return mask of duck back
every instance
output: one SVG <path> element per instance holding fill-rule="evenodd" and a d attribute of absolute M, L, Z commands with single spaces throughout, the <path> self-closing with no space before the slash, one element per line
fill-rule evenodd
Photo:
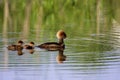
<path fill-rule="evenodd" d="M 44 48 L 61 48 L 65 46 L 66 45 L 55 42 L 48 42 L 46 43 L 41 44 L 37 47 Z"/>

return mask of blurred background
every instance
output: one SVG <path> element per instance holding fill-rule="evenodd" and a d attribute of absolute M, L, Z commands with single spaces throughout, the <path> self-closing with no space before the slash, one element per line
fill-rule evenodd
<path fill-rule="evenodd" d="M 1 27 L 0 32 L 4 34 L 3 38 L 8 37 L 10 41 L 11 36 L 13 39 L 16 34 L 16 32 L 21 35 L 18 35 L 18 39 L 36 40 L 38 41 L 43 40 L 39 37 L 45 36 L 43 37 L 47 36 L 47 38 L 50 38 L 55 35 L 57 30 L 61 29 L 65 30 L 70 38 L 74 38 L 76 36 L 82 36 L 87 34 L 96 33 L 100 33 L 108 31 L 111 31 L 113 21 L 119 23 L 120 19 L 119 12 L 119 1 L 109 0 L 106 1 L 102 0 L 58 0 L 60 1 L 52 0 L 17 0 L 19 1 L 13 0 L 0 0 L 0 25 Z M 45 34 L 50 34 L 48 35 L 43 35 Z M 8 33 L 13 32 L 10 34 Z"/>

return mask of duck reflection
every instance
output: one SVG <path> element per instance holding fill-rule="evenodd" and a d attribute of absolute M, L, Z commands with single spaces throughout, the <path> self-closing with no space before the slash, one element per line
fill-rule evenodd
<path fill-rule="evenodd" d="M 67 60 L 65 59 L 67 58 L 65 54 L 64 56 L 64 49 L 66 48 L 56 48 L 48 47 L 50 48 L 45 48 L 45 50 L 50 51 L 58 51 L 58 56 L 57 54 L 56 59 L 57 63 L 61 64 L 62 63 Z"/>
<path fill-rule="evenodd" d="M 59 50 L 59 52 L 57 56 L 56 55 L 56 59 L 57 63 L 61 64 L 62 63 L 65 61 L 66 61 L 66 55 L 63 54 L 64 50 Z"/>
<path fill-rule="evenodd" d="M 36 51 L 33 49 L 28 49 L 28 51 L 31 55 L 32 54 Z"/>
<path fill-rule="evenodd" d="M 18 53 L 16 53 L 20 56 L 24 54 L 23 53 L 22 50 L 18 50 Z"/>
<path fill-rule="evenodd" d="M 23 46 L 17 46 L 17 49 L 16 49 L 18 53 L 19 57 L 21 55 L 23 55 L 22 49 L 23 51 Z"/>

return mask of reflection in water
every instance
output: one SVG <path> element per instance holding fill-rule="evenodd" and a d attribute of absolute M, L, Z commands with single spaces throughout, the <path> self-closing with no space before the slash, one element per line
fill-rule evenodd
<path fill-rule="evenodd" d="M 66 59 L 66 57 L 63 52 L 65 52 L 63 50 L 59 50 L 59 52 L 56 58 L 56 61 L 59 63 L 63 63 Z"/>
<path fill-rule="evenodd" d="M 24 50 L 17 50 L 17 53 L 18 55 L 22 55 L 26 53 L 23 51 L 26 51 L 30 53 L 31 54 L 32 54 L 36 51 L 33 49 L 28 49 Z M 12 51 L 15 52 L 16 52 L 16 51 Z M 8 54 L 9 54 L 9 53 L 8 52 Z"/>
<path fill-rule="evenodd" d="M 30 18 L 31 10 L 31 5 L 32 1 L 27 1 L 26 6 L 25 13 L 25 17 L 23 27 L 23 32 L 21 37 L 25 39 L 26 40 L 27 39 L 29 35 L 29 31 L 30 27 L 29 28 L 30 24 L 29 26 L 30 22 Z"/>
<path fill-rule="evenodd" d="M 17 51 L 18 55 L 23 55 L 23 54 L 22 50 L 19 50 Z"/>
<path fill-rule="evenodd" d="M 32 54 L 36 51 L 34 49 L 30 49 L 28 50 L 30 54 Z"/>
<path fill-rule="evenodd" d="M 115 48 L 119 47 L 118 48 L 120 47 L 119 42 L 120 44 L 120 23 L 119 23 L 115 20 L 113 20 L 113 24 L 112 31 L 113 34 L 110 35 L 114 35 L 113 38 L 115 42 L 114 41 L 113 47 Z"/>
<path fill-rule="evenodd" d="M 7 30 L 8 25 L 9 13 L 8 0 L 4 0 L 4 17 L 3 26 L 2 35 L 3 33 L 2 37 L 3 35 L 3 40 L 4 46 L 7 44 L 8 38 L 7 32 L 8 28 Z M 9 58 L 8 51 L 5 50 L 4 54 L 3 58 L 4 56 L 4 64 L 6 68 L 8 66 Z"/>

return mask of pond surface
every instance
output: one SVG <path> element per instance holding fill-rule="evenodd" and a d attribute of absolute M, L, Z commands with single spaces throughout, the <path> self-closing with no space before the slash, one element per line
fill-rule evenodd
<path fill-rule="evenodd" d="M 1 38 L 0 45 L 0 80 L 39 80 L 67 80 L 65 79 L 72 80 L 119 80 L 120 68 L 120 37 L 119 26 L 113 26 L 110 32 L 106 31 L 107 32 L 97 34 L 93 33 L 89 34 L 84 34 L 84 36 L 80 36 L 78 35 L 72 38 L 69 37 L 65 39 L 66 49 L 62 52 L 63 56 L 66 56 L 64 60 L 60 60 L 59 58 L 61 53 L 60 51 L 49 51 L 37 48 L 35 48 L 35 52 L 31 55 L 28 50 L 23 50 L 24 55 L 19 55 L 18 56 L 17 51 L 8 51 L 6 47 L 10 44 L 14 43 L 15 44 L 18 38 L 18 35 L 22 34 L 20 33 L 7 32 L 7 36 L 14 35 L 14 37 L 10 38 Z M 42 39 L 44 38 L 47 39 L 40 42 L 36 40 L 33 39 L 36 44 L 37 45 L 45 41 L 57 41 L 56 38 L 50 39 L 47 38 L 47 36 L 43 36 Z M 43 35 L 47 35 L 48 30 L 47 29 Z M 30 37 L 28 40 L 23 41 L 27 42 L 31 41 Z M 1 34 L 0 38 L 1 37 L 2 37 L 2 32 Z M 75 32 L 78 33 L 80 32 Z"/>
<path fill-rule="evenodd" d="M 0 7 L 0 60 L 0 80 L 120 80 L 120 27 L 119 6 L 117 2 L 113 0 L 113 3 L 109 1 L 101 0 L 95 1 L 97 0 L 86 0 L 81 3 L 82 0 L 74 0 L 71 3 L 71 0 L 66 0 L 66 3 L 61 0 L 57 1 L 53 5 L 53 0 L 49 5 L 49 1 L 41 1 L 44 3 L 36 2 L 40 0 L 35 0 L 35 2 L 30 1 L 30 3 L 27 3 L 23 0 L 21 2 L 17 2 L 17 0 L 13 1 L 15 3 L 11 3 L 7 0 L 4 3 L 0 2 L 1 6 Z M 49 51 L 35 47 L 33 55 L 27 50 L 23 49 L 23 55 L 18 55 L 19 52 L 15 51 L 11 51 L 7 50 L 7 46 L 11 44 L 15 44 L 19 40 L 23 40 L 27 45 L 30 41 L 34 41 L 36 46 L 45 42 L 53 41 L 57 42 L 56 32 L 61 29 L 66 32 L 67 36 L 65 40 L 65 49 L 58 51 Z M 7 1 L 9 2 L 9 9 L 7 5 L 8 5 Z M 81 5 L 77 4 L 80 1 Z M 20 7 L 16 5 L 21 5 Z"/>

